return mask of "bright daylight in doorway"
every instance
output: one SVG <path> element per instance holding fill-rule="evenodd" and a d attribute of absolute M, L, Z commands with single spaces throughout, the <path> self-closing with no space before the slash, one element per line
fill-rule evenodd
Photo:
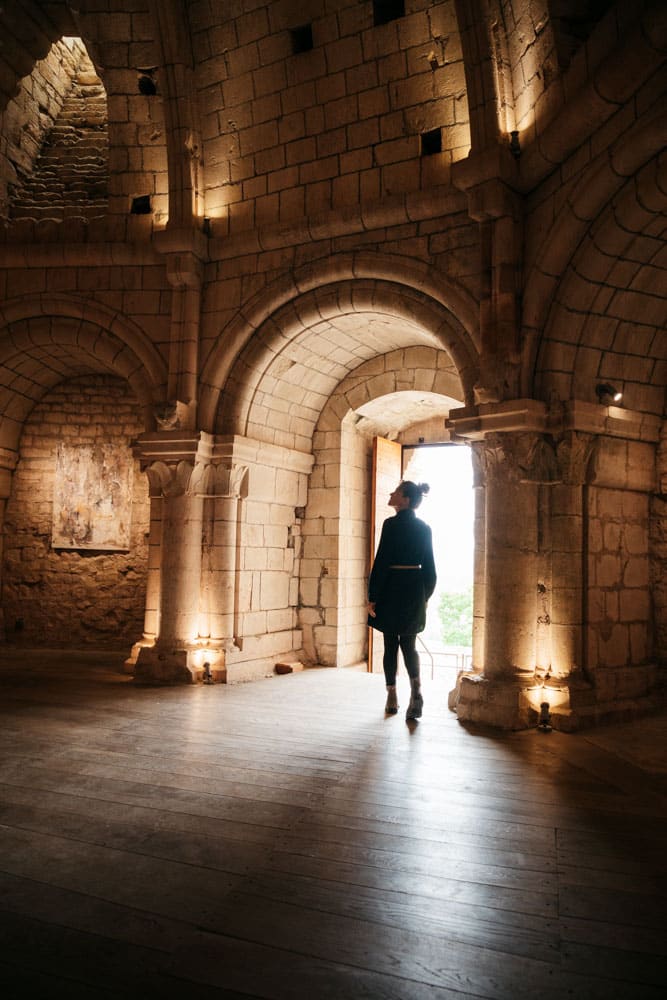
<path fill-rule="evenodd" d="M 430 492 L 423 502 L 418 515 L 432 527 L 438 583 L 428 607 L 426 628 L 422 637 L 437 666 L 462 667 L 469 666 L 472 641 L 472 604 L 474 537 L 474 501 L 471 450 L 466 446 L 441 445 L 417 447 L 404 451 L 404 478 L 429 483 Z M 429 667 L 428 658 L 424 662 L 425 670 Z"/>

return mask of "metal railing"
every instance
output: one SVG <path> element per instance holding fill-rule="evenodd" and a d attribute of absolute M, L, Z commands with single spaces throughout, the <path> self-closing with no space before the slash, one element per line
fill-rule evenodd
<path fill-rule="evenodd" d="M 450 659 L 453 662 L 438 662 L 438 666 L 449 666 L 454 668 L 458 671 L 472 668 L 472 650 L 468 647 L 445 648 L 434 651 L 428 647 L 421 635 L 417 635 L 419 645 L 430 661 L 431 673 L 431 679 L 435 678 L 436 658 L 438 661 Z"/>

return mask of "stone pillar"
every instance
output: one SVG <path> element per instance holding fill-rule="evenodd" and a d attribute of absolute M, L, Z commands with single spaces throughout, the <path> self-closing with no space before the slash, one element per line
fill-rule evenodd
<path fill-rule="evenodd" d="M 461 673 L 449 702 L 461 720 L 484 722 L 507 729 L 524 728 L 536 715 L 526 690 L 535 683 L 537 620 L 537 592 L 539 569 L 538 504 L 539 483 L 533 473 L 541 436 L 532 433 L 492 433 L 476 445 L 476 483 L 480 498 L 484 495 L 484 585 L 483 672 Z"/>
<path fill-rule="evenodd" d="M 537 560 L 538 553 L 537 516 L 538 503 L 537 484 L 521 478 L 520 457 L 530 446 L 534 435 L 506 434 L 491 434 L 484 444 L 486 467 L 485 621 L 484 671 L 487 678 L 522 680 L 533 678 L 535 667 Z"/>
<path fill-rule="evenodd" d="M 18 453 L 8 448 L 0 448 L 0 596 L 2 592 L 3 576 L 2 572 L 4 557 L 4 520 L 6 511 L 7 501 L 11 493 L 12 480 L 18 459 Z M 4 608 L 0 601 L 0 640 L 4 640 Z"/>
<path fill-rule="evenodd" d="M 474 443 L 471 449 L 473 461 L 474 515 L 473 619 L 472 652 L 472 669 L 478 672 L 483 671 L 484 655 L 486 567 L 486 485 L 482 450 L 484 444 Z"/>
<path fill-rule="evenodd" d="M 237 606 L 239 562 L 239 521 L 241 500 L 247 493 L 248 467 L 240 465 L 215 464 L 212 469 L 210 484 L 210 497 L 206 502 L 209 508 L 206 524 L 207 543 L 204 552 L 203 599 L 205 610 L 204 617 L 210 642 L 228 652 L 238 649 L 238 610 Z"/>
<path fill-rule="evenodd" d="M 551 504 L 553 585 L 551 599 L 550 628 L 551 645 L 550 674 L 557 681 L 585 669 L 585 604 L 587 597 L 587 555 L 584 498 L 586 471 L 593 453 L 595 438 L 591 435 L 570 431 L 565 434 L 558 445 L 557 452 L 563 481 L 553 487 Z"/>
<path fill-rule="evenodd" d="M 159 633 L 160 611 L 162 542 L 162 493 L 159 481 L 149 479 L 150 516 L 149 525 L 147 571 L 143 637 L 133 645 L 131 652 L 124 665 L 125 673 L 134 674 L 137 660 L 141 648 L 154 646 Z"/>
<path fill-rule="evenodd" d="M 188 683 L 201 678 L 205 662 L 218 664 L 215 651 L 203 650 L 206 638 L 200 635 L 200 612 L 202 565 L 202 534 L 204 503 L 208 488 L 212 442 L 207 434 L 189 436 L 178 431 L 162 433 L 142 435 L 138 443 L 138 452 L 150 482 L 152 511 L 151 522 L 160 533 L 159 556 L 159 588 L 154 580 L 147 597 L 147 622 L 153 613 L 156 640 L 151 646 L 149 634 L 139 643 L 134 674 L 137 681 L 143 683 Z M 148 604 L 158 595 L 158 615 Z M 155 506 L 159 506 L 157 516 L 153 516 Z"/>
<path fill-rule="evenodd" d="M 452 411 L 447 423 L 455 438 L 473 441 L 477 458 L 479 495 L 484 489 L 484 557 L 476 559 L 484 568 L 483 662 L 474 661 L 474 670 L 461 674 L 448 702 L 462 720 L 476 721 L 502 728 L 524 728 L 537 724 L 539 705 L 547 701 L 554 728 L 571 731 L 589 722 L 654 708 L 660 701 L 660 657 L 654 662 L 653 630 L 661 577 L 658 559 L 661 531 L 653 516 L 653 585 L 649 580 L 648 498 L 656 493 L 655 459 L 661 420 L 651 415 L 574 400 L 550 410 L 536 400 L 518 399 Z"/>

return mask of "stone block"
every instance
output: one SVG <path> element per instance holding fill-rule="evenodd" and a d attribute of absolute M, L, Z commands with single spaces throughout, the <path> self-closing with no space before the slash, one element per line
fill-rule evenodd
<path fill-rule="evenodd" d="M 260 606 L 262 610 L 273 610 L 288 607 L 289 593 L 289 579 L 286 573 L 268 571 L 261 572 L 260 583 Z"/>
<path fill-rule="evenodd" d="M 625 666 L 629 661 L 630 650 L 629 645 L 629 630 L 627 625 L 616 624 L 612 627 L 607 636 L 599 635 L 598 640 L 598 667 L 612 667 Z"/>
<path fill-rule="evenodd" d="M 643 588 L 649 586 L 649 562 L 647 558 L 633 557 L 629 557 L 625 564 L 623 574 L 623 583 L 625 587 L 632 588 Z"/>
<path fill-rule="evenodd" d="M 301 672 L 304 668 L 304 664 L 299 661 L 280 661 L 275 664 L 275 673 L 279 675 L 285 675 L 296 672 Z"/>

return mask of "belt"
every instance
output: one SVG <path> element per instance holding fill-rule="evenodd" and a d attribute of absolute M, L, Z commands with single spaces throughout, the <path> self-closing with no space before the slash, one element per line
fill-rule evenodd
<path fill-rule="evenodd" d="M 418 570 L 422 568 L 420 563 L 416 565 L 390 565 L 389 569 L 396 570 Z"/>

